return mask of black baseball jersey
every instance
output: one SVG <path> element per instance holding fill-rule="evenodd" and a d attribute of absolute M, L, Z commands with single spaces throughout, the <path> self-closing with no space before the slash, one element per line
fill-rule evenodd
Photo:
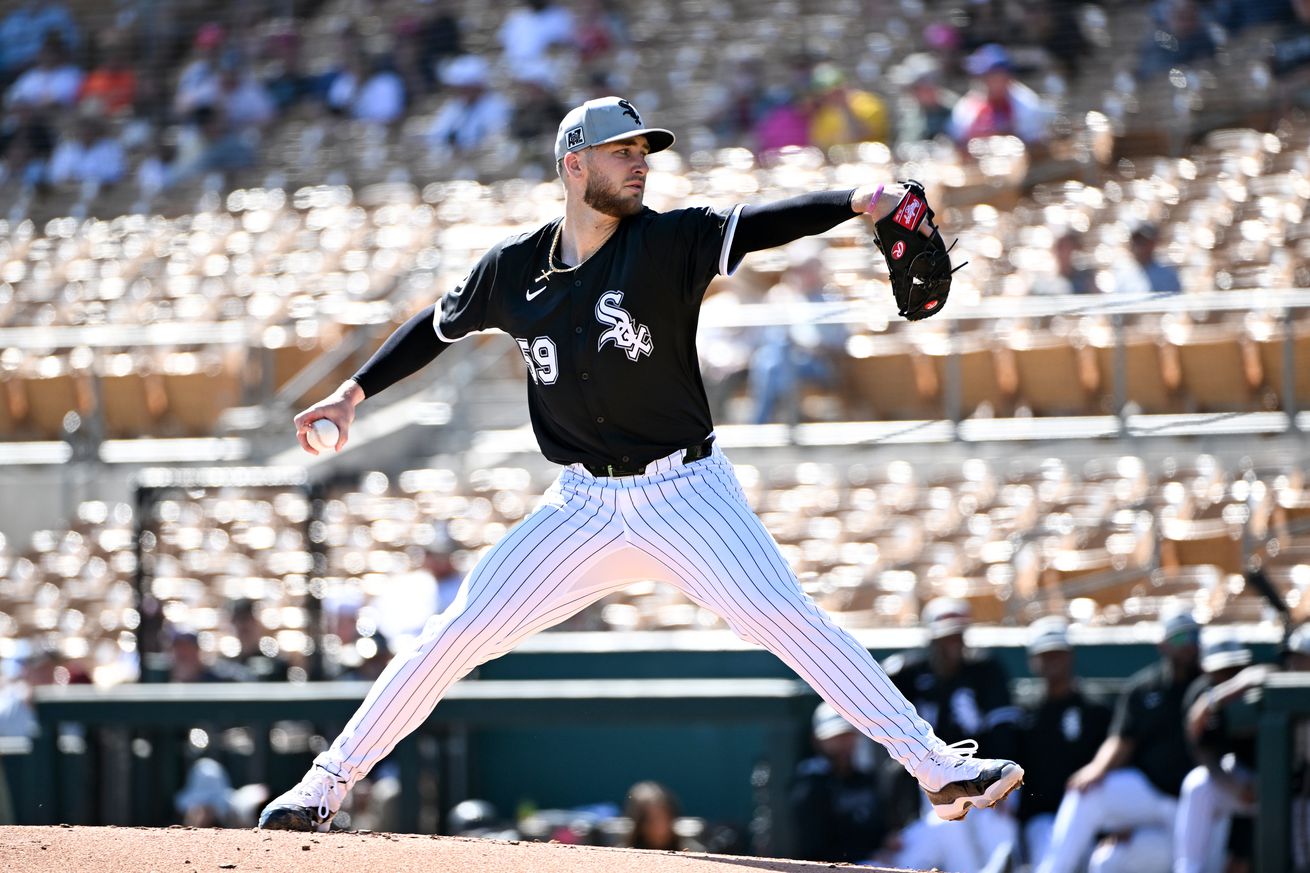
<path fill-rule="evenodd" d="M 1076 691 L 1069 696 L 1056 700 L 1044 696 L 1035 706 L 1025 711 L 1020 734 L 1020 761 L 1027 763 L 1025 782 L 1020 796 L 1018 816 L 1022 822 L 1042 813 L 1055 813 L 1063 796 L 1068 778 L 1077 770 L 1091 761 L 1107 735 L 1111 714 L 1108 707 Z"/>
<path fill-rule="evenodd" d="M 1210 761 L 1217 761 L 1231 753 L 1237 764 L 1253 773 L 1257 765 L 1256 732 L 1254 725 L 1232 726 L 1225 706 L 1213 711 L 1197 744 L 1199 754 Z M 1199 699 L 1216 686 L 1211 677 L 1203 674 L 1193 681 L 1185 693 L 1183 703 L 1183 713 L 1186 714 Z"/>
<path fill-rule="evenodd" d="M 1110 735 L 1131 739 L 1136 745 L 1130 764 L 1137 768 L 1161 791 L 1172 796 L 1178 796 L 1184 778 L 1195 765 L 1186 737 L 1184 725 L 1184 696 L 1192 677 L 1175 677 L 1167 662 L 1160 662 L 1143 669 L 1133 676 L 1117 702 L 1110 729 Z"/>
<path fill-rule="evenodd" d="M 868 859 L 881 847 L 888 830 L 881 787 L 876 774 L 855 770 L 840 776 L 825 757 L 817 756 L 800 762 L 789 794 L 797 840 L 794 858 L 813 861 L 857 863 Z"/>
<path fill-rule="evenodd" d="M 729 254 L 740 210 L 682 209 L 661 214 L 648 208 L 622 221 L 612 236 L 575 270 L 559 270 L 543 278 L 560 220 L 496 245 L 482 257 L 459 287 L 443 296 L 433 319 L 439 339 L 449 342 L 478 331 L 499 330 L 515 338 L 527 365 L 530 418 L 542 453 L 552 462 L 639 465 L 706 440 L 713 428 L 695 345 L 700 303 L 713 276 L 732 271 Z"/>
<path fill-rule="evenodd" d="M 1003 667 L 987 653 L 967 649 L 959 673 L 945 680 L 934 673 L 924 649 L 889 657 L 885 663 L 886 673 L 941 739 L 948 743 L 976 737 L 990 757 L 1012 758 L 1016 739 L 1015 734 L 1022 713 L 1012 702 L 1007 675 Z"/>

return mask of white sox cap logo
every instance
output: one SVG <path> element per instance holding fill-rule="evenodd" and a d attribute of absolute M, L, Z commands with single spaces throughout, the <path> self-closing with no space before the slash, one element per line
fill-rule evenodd
<path fill-rule="evenodd" d="M 630 360 L 637 361 L 642 354 L 649 356 L 653 350 L 653 344 L 647 326 L 634 323 L 630 314 L 621 307 L 624 292 L 617 290 L 609 290 L 602 294 L 597 302 L 595 312 L 599 322 L 610 327 L 599 337 L 598 352 L 611 342 L 627 354 Z"/>

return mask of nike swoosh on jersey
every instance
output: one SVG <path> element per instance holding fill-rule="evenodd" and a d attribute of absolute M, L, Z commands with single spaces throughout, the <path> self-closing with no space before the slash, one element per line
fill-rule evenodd
<path fill-rule="evenodd" d="M 530 301 L 548 289 L 546 284 L 534 290 L 530 289 L 526 292 L 526 299 Z"/>

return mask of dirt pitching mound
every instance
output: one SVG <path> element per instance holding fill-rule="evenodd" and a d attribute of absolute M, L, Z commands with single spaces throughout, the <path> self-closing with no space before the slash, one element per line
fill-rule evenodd
<path fill-rule="evenodd" d="M 537 843 L 509 843 L 451 837 L 368 833 L 312 834 L 244 830 L 54 826 L 50 827 L 0 827 L 0 853 L 5 870 L 20 873 L 173 873 L 217 873 L 221 871 L 275 873 L 400 873 L 404 871 L 434 871 L 454 873 L 668 873 L 749 873 L 756 870 L 777 873 L 810 873 L 842 867 L 877 873 L 874 868 L 717 855 L 672 853 Z"/>

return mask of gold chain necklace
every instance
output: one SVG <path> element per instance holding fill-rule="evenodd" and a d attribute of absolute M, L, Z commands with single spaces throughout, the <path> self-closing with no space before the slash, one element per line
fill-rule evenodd
<path fill-rule="evenodd" d="M 619 225 L 616 223 L 609 232 L 589 255 L 574 265 L 556 269 L 555 264 L 559 245 L 562 233 L 563 220 L 561 220 L 554 235 L 548 256 L 547 270 L 537 277 L 537 281 L 545 281 L 555 274 L 564 274 L 572 272 L 578 269 L 600 250 L 617 229 Z"/>

